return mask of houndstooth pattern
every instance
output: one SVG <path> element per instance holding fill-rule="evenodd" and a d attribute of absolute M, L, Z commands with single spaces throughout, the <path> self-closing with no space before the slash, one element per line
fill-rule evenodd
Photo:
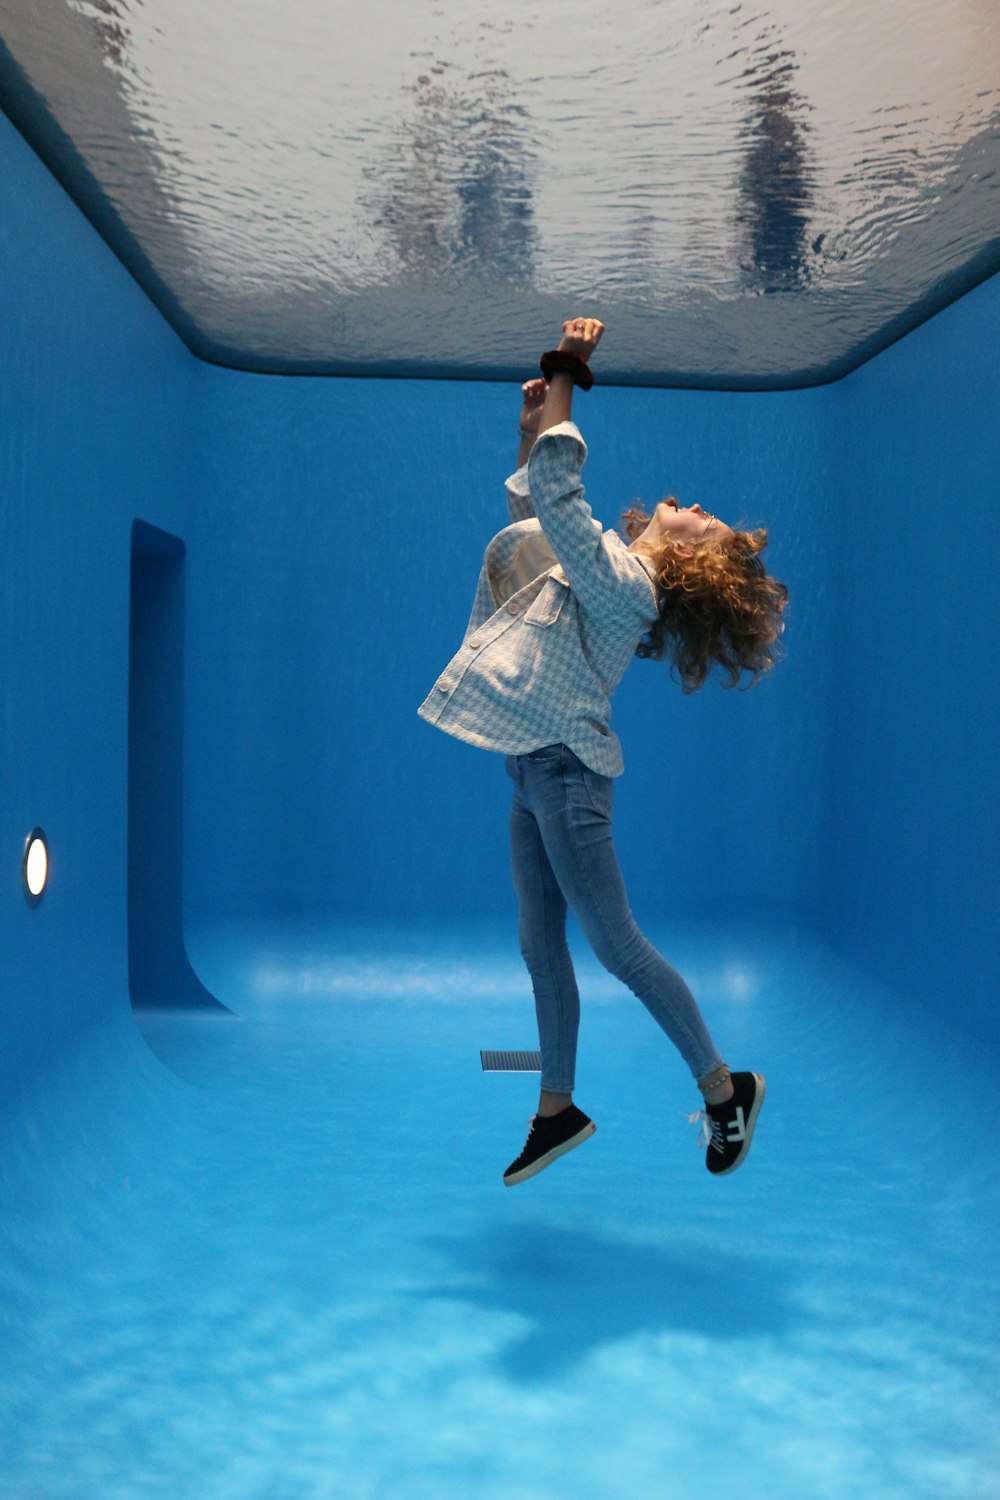
<path fill-rule="evenodd" d="M 488 546 L 463 644 L 417 711 L 425 720 L 469 743 L 507 754 L 519 754 L 559 741 L 567 744 L 591 769 L 613 778 L 623 772 L 622 746 L 610 726 L 611 696 L 657 612 L 655 586 L 645 564 L 614 531 L 604 531 L 585 500 L 580 475 L 588 452 L 576 424 L 564 421 L 537 439 L 527 464 L 506 481 L 508 504 L 513 523 L 496 535 Z M 540 561 L 544 571 L 517 587 L 525 559 Z M 515 590 L 505 599 L 502 582 L 513 577 Z"/>

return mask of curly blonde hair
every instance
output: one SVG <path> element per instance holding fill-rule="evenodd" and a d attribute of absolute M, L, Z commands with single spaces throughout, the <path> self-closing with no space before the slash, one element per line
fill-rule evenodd
<path fill-rule="evenodd" d="M 787 586 L 767 574 L 759 555 L 768 543 L 767 529 L 737 530 L 718 539 L 679 547 L 667 538 L 648 551 L 655 565 L 660 614 L 636 649 L 637 657 L 660 659 L 668 652 L 685 694 L 699 690 L 715 663 L 728 675 L 727 688 L 737 687 L 746 671 L 751 686 L 773 667 L 779 655 L 777 643 L 784 627 L 781 617 L 788 600 Z M 629 542 L 636 540 L 651 519 L 635 504 L 622 517 Z"/>

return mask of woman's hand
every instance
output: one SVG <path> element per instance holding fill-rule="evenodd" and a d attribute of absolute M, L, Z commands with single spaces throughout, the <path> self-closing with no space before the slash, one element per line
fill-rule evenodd
<path fill-rule="evenodd" d="M 577 354 L 587 363 L 597 346 L 604 331 L 604 325 L 595 318 L 580 317 L 563 322 L 563 335 L 558 347 L 559 351 Z"/>
<path fill-rule="evenodd" d="M 547 390 L 546 381 L 540 377 L 526 382 L 522 385 L 523 402 L 519 422 L 519 427 L 522 435 L 537 435 L 542 410 Z"/>

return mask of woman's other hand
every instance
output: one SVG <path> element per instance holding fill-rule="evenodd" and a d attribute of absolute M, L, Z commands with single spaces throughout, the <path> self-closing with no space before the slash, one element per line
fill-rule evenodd
<path fill-rule="evenodd" d="M 537 435 L 540 420 L 547 389 L 546 381 L 540 377 L 526 381 L 522 386 L 523 403 L 519 421 L 519 427 L 522 435 Z"/>
<path fill-rule="evenodd" d="M 604 332 L 604 325 L 596 318 L 578 317 L 564 322 L 562 338 L 558 347 L 560 351 L 575 354 L 588 363 Z"/>

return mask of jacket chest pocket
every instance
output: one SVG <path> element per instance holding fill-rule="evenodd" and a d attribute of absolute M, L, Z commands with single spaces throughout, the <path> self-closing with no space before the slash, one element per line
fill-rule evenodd
<path fill-rule="evenodd" d="M 549 627 L 558 619 L 568 597 L 569 591 L 568 584 L 550 576 L 524 616 L 525 624 L 537 627 Z"/>

